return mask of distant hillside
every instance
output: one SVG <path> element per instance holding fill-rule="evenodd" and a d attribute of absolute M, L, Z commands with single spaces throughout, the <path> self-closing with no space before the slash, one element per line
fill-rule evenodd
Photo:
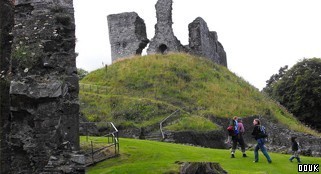
<path fill-rule="evenodd" d="M 158 125 L 161 120 L 172 113 L 177 110 L 181 111 L 179 116 L 167 127 L 170 130 L 185 130 L 208 131 L 220 129 L 222 128 L 208 119 L 212 116 L 220 118 L 230 118 L 235 115 L 243 117 L 248 117 L 254 115 L 261 115 L 274 122 L 279 123 L 292 130 L 317 135 L 317 133 L 303 126 L 290 114 L 287 111 L 265 96 L 243 79 L 237 76 L 224 67 L 213 63 L 205 59 L 184 54 L 169 54 L 165 55 L 151 55 L 122 60 L 115 63 L 110 66 L 102 68 L 92 72 L 81 81 L 80 101 L 81 99 L 81 112 L 91 121 L 114 121 L 120 128 L 130 127 L 134 127 L 138 128 Z M 83 84 L 91 84 L 91 86 Z"/>

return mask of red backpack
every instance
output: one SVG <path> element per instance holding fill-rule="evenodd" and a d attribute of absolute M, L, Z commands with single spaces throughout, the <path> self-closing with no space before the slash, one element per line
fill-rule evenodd
<path fill-rule="evenodd" d="M 231 125 L 227 127 L 228 135 L 230 136 L 234 136 L 235 134 L 234 127 L 235 126 Z"/>

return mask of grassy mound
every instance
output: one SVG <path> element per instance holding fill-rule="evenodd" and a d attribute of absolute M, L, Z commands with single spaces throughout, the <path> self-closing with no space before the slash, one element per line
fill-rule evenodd
<path fill-rule="evenodd" d="M 142 140 L 128 139 L 120 139 L 120 157 L 102 162 L 92 167 L 88 168 L 87 173 L 90 174 L 103 174 L 112 173 L 117 174 L 130 173 L 134 174 L 137 173 L 141 174 L 164 173 L 178 173 L 180 165 L 176 162 L 190 162 L 194 161 L 199 162 L 218 162 L 228 173 L 235 174 L 260 174 L 271 173 L 276 174 L 293 173 L 297 173 L 298 167 L 296 160 L 292 163 L 288 160 L 291 155 L 286 155 L 273 153 L 269 153 L 274 163 L 268 164 L 261 151 L 259 155 L 260 158 L 258 163 L 253 163 L 254 155 L 253 151 L 247 151 L 248 158 L 241 158 L 242 153 L 237 150 L 235 159 L 230 159 L 230 150 L 224 150 L 204 148 L 183 145 Z M 303 164 L 321 164 L 321 158 L 301 157 Z M 107 141 L 107 138 L 101 138 L 101 141 Z M 85 137 L 81 137 L 81 141 L 85 141 Z"/>
<path fill-rule="evenodd" d="M 274 102 L 260 93 L 257 89 L 241 78 L 237 76 L 224 67 L 213 63 L 205 59 L 184 54 L 168 54 L 166 55 L 151 55 L 132 58 L 117 62 L 109 66 L 92 72 L 84 78 L 81 82 L 80 98 L 82 111 L 87 118 L 91 121 L 113 121 L 118 125 L 140 127 L 148 126 L 157 124 L 168 115 L 177 110 L 181 111 L 176 120 L 169 128 L 173 130 L 210 130 L 217 129 L 216 124 L 203 125 L 208 116 L 229 117 L 236 115 L 244 117 L 252 115 L 263 115 L 277 122 L 287 125 L 290 129 L 313 134 L 317 134 L 303 126 L 290 114 L 284 109 L 280 107 Z M 189 126 L 185 126 L 184 122 L 189 122 Z"/>

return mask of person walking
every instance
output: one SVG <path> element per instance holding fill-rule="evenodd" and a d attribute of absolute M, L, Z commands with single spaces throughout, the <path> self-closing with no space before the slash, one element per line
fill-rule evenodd
<path fill-rule="evenodd" d="M 297 137 L 291 137 L 292 146 L 292 150 L 293 154 L 289 160 L 290 160 L 291 163 L 293 159 L 296 158 L 298 163 L 302 163 L 301 162 L 299 155 L 300 150 L 299 148 L 299 144 L 296 140 Z"/>
<path fill-rule="evenodd" d="M 243 152 L 243 157 L 247 157 L 246 153 L 245 152 L 245 144 L 243 136 L 245 132 L 245 130 L 244 126 L 242 122 L 242 118 L 239 117 L 237 120 L 238 124 L 238 128 L 239 132 L 238 137 L 238 142 L 241 148 L 242 154 Z"/>
<path fill-rule="evenodd" d="M 232 122 L 231 120 L 230 126 L 234 127 L 233 128 L 233 134 L 231 134 L 232 140 L 231 158 L 235 158 L 235 152 L 238 140 L 238 136 L 239 132 L 237 120 L 238 117 L 236 116 L 234 116 Z"/>
<path fill-rule="evenodd" d="M 264 144 L 265 144 L 265 139 L 267 136 L 265 130 L 265 129 L 261 124 L 260 120 L 258 119 L 254 119 L 253 122 L 254 128 L 252 133 L 253 139 L 254 137 L 257 142 L 257 145 L 256 145 L 254 150 L 255 160 L 254 162 L 258 162 L 259 160 L 258 150 L 261 149 L 262 152 L 266 158 L 268 162 L 268 163 L 272 163 L 272 161 L 268 153 Z"/>

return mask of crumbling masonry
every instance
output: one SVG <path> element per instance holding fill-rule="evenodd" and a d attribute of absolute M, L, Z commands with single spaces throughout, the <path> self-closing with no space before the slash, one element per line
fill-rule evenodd
<path fill-rule="evenodd" d="M 108 15 L 109 36 L 111 45 L 112 61 L 114 61 L 120 58 L 128 57 L 137 54 L 141 54 L 143 49 L 145 48 L 149 41 L 146 34 L 146 27 L 144 21 L 134 12 L 128 12 L 130 13 L 125 13 L 114 15 Z"/>
<path fill-rule="evenodd" d="M 10 42 L 12 39 L 12 35 L 10 35 L 13 25 L 13 20 L 14 12 L 13 5 L 10 0 L 0 0 L 0 173 L 10 173 L 10 166 L 8 162 L 10 159 L 10 151 L 8 143 L 8 138 L 9 126 L 8 121 L 10 118 L 10 110 L 9 89 L 10 85 L 9 78 L 9 71 L 11 46 Z"/>
<path fill-rule="evenodd" d="M 147 50 L 147 53 L 150 54 L 172 52 L 181 52 L 185 51 L 185 49 L 181 44 L 174 34 L 172 27 L 173 22 L 172 21 L 172 0 L 159 0 L 156 4 L 155 6 L 156 10 L 157 23 L 155 26 L 155 35 L 151 41 Z"/>
<path fill-rule="evenodd" d="M 188 29 L 189 27 L 189 48 L 190 52 L 196 55 L 197 55 L 208 58 L 212 61 L 227 67 L 227 65 L 226 54 L 223 47 L 219 41 L 218 40 L 217 33 L 214 31 L 209 31 L 208 27 L 206 23 L 202 18 L 198 17 L 193 22 L 189 24 Z"/>
<path fill-rule="evenodd" d="M 2 164 L 9 173 L 84 173 L 84 156 L 75 152 L 79 149 L 78 119 L 79 115 L 78 93 L 79 89 L 77 72 L 75 60 L 75 32 L 73 0 L 15 0 L 15 6 L 14 23 L 12 33 L 7 33 L 13 37 L 11 55 L 11 84 L 10 88 L 11 108 L 11 116 L 1 114 L 1 126 L 5 125 L 5 129 L 2 130 L 1 137 L 1 160 Z M 1 53 L 1 70 L 9 67 L 2 67 L 3 60 L 9 65 L 8 60 L 3 58 Z M 3 22 L 7 20 L 1 16 L 1 28 Z M 9 154 L 2 155 L 4 150 Z M 2 0 L 1 1 L 1 15 L 2 11 Z M 3 149 L 4 144 L 7 149 Z"/>
<path fill-rule="evenodd" d="M 227 67 L 227 63 L 226 54 L 222 45 L 218 40 L 217 33 L 209 30 L 206 23 L 202 18 L 198 17 L 188 26 L 189 32 L 189 45 L 183 46 L 174 34 L 172 27 L 172 0 L 158 0 L 155 6 L 156 10 L 157 23 L 155 26 L 155 35 L 151 40 L 147 52 L 149 54 L 159 53 L 164 54 L 168 52 L 184 52 L 208 58 L 209 59 L 216 63 Z M 109 36 L 111 47 L 112 62 L 118 59 L 135 55 L 141 55 L 141 50 L 147 45 L 146 30 L 143 20 L 135 13 L 122 13 L 118 14 L 113 14 L 108 16 Z M 137 18 L 141 20 L 139 23 L 131 21 Z M 129 47 L 127 45 L 136 45 Z M 139 52 L 135 51 L 139 48 Z"/>

